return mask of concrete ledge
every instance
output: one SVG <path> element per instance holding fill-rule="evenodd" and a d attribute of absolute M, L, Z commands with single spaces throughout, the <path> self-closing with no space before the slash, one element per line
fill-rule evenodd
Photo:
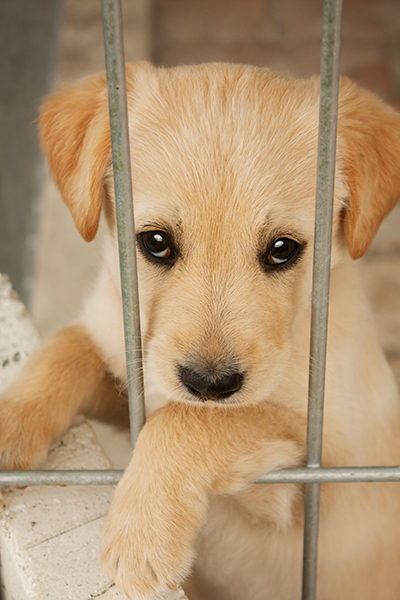
<path fill-rule="evenodd" d="M 1 571 L 1 600 L 87 600 L 101 596 L 103 600 L 122 599 L 127 598 L 118 592 L 113 584 L 102 571 L 99 562 L 101 547 L 101 529 L 109 507 L 114 488 L 110 486 L 34 486 L 24 489 L 2 489 L 1 499 L 3 510 L 0 523 Z M 102 469 L 113 468 L 97 442 L 94 432 L 81 417 L 51 451 L 45 469 Z"/>
<path fill-rule="evenodd" d="M 40 340 L 40 336 L 22 302 L 19 301 L 17 294 L 13 292 L 11 284 L 7 276 L 0 273 L 0 391 L 15 376 L 27 358 L 38 344 Z"/>

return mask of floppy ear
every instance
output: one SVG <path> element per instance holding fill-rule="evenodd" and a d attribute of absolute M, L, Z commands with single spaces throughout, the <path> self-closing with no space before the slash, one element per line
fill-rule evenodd
<path fill-rule="evenodd" d="M 87 78 L 74 85 L 66 86 L 46 98 L 41 107 L 39 122 L 42 146 L 46 153 L 53 176 L 76 224 L 78 230 L 86 241 L 90 241 L 95 237 L 98 227 L 102 203 L 102 192 L 105 172 L 111 161 L 111 147 L 108 111 L 106 76 L 102 73 Z"/>
<path fill-rule="evenodd" d="M 341 165 L 350 194 L 345 214 L 344 228 L 350 254 L 353 259 L 360 258 L 368 249 L 383 219 L 394 207 L 400 197 L 400 114 L 372 94 L 360 88 L 346 78 L 342 78 L 340 88 L 338 126 L 338 158 L 343 161 Z"/>

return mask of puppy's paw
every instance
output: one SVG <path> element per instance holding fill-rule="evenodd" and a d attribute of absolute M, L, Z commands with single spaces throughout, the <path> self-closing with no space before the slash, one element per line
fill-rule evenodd
<path fill-rule="evenodd" d="M 15 469 L 22 470 L 35 468 L 41 465 L 45 460 L 49 450 L 51 439 L 51 433 L 46 431 L 45 424 L 38 419 L 38 415 L 27 405 L 23 405 L 16 401 L 0 397 L 0 469 L 9 470 Z"/>
<path fill-rule="evenodd" d="M 108 520 L 104 535 L 104 549 L 102 555 L 102 565 L 106 573 L 113 579 L 119 590 L 123 591 L 131 600 L 161 600 L 168 597 L 171 589 L 175 589 L 177 583 L 182 581 L 188 576 L 194 556 L 193 549 L 176 535 L 174 528 L 174 523 L 164 524 L 157 522 L 157 518 L 152 518 L 151 507 L 148 507 L 147 514 L 145 518 L 134 509 L 118 515 L 118 520 L 123 520 L 123 525 L 114 522 L 114 517 Z"/>
<path fill-rule="evenodd" d="M 132 489 L 125 494 L 118 489 L 103 531 L 104 549 L 102 555 L 102 565 L 106 573 L 113 579 L 119 590 L 123 591 L 131 600 L 164 600 L 173 597 L 171 591 L 189 575 L 194 558 L 194 543 L 197 530 L 195 523 L 202 521 L 204 517 L 192 514 L 175 497 L 173 502 L 167 496 L 163 499 L 156 492 L 146 497 Z"/>

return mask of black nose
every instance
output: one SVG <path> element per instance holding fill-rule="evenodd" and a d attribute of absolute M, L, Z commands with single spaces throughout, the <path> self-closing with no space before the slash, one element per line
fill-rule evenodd
<path fill-rule="evenodd" d="M 219 375 L 205 372 L 201 373 L 191 368 L 179 366 L 179 376 L 182 382 L 193 395 L 202 399 L 208 399 L 220 401 L 232 395 L 241 388 L 244 377 L 242 373 L 236 371 L 227 374 Z"/>

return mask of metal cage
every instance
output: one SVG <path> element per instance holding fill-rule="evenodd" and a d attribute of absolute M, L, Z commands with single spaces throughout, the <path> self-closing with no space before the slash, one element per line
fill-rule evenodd
<path fill-rule="evenodd" d="M 305 483 L 305 507 L 302 600 L 316 600 L 320 484 L 326 482 L 366 482 L 400 481 L 400 467 L 367 467 L 321 468 L 322 438 L 330 267 L 338 96 L 342 0 L 324 0 L 323 16 L 320 101 L 314 255 L 310 349 L 309 386 L 307 432 L 307 467 L 275 471 L 260 478 L 256 483 L 262 484 L 283 483 Z M 108 88 L 114 176 L 125 332 L 128 384 L 132 445 L 134 446 L 144 420 L 144 398 L 142 372 L 138 367 L 142 361 L 136 265 L 136 258 L 129 144 L 121 6 L 120 0 L 102 0 L 104 36 Z M 116 484 L 124 473 L 119 470 L 99 470 L 95 471 L 0 471 L 0 485 L 39 485 L 56 484 L 83 485 Z"/>

